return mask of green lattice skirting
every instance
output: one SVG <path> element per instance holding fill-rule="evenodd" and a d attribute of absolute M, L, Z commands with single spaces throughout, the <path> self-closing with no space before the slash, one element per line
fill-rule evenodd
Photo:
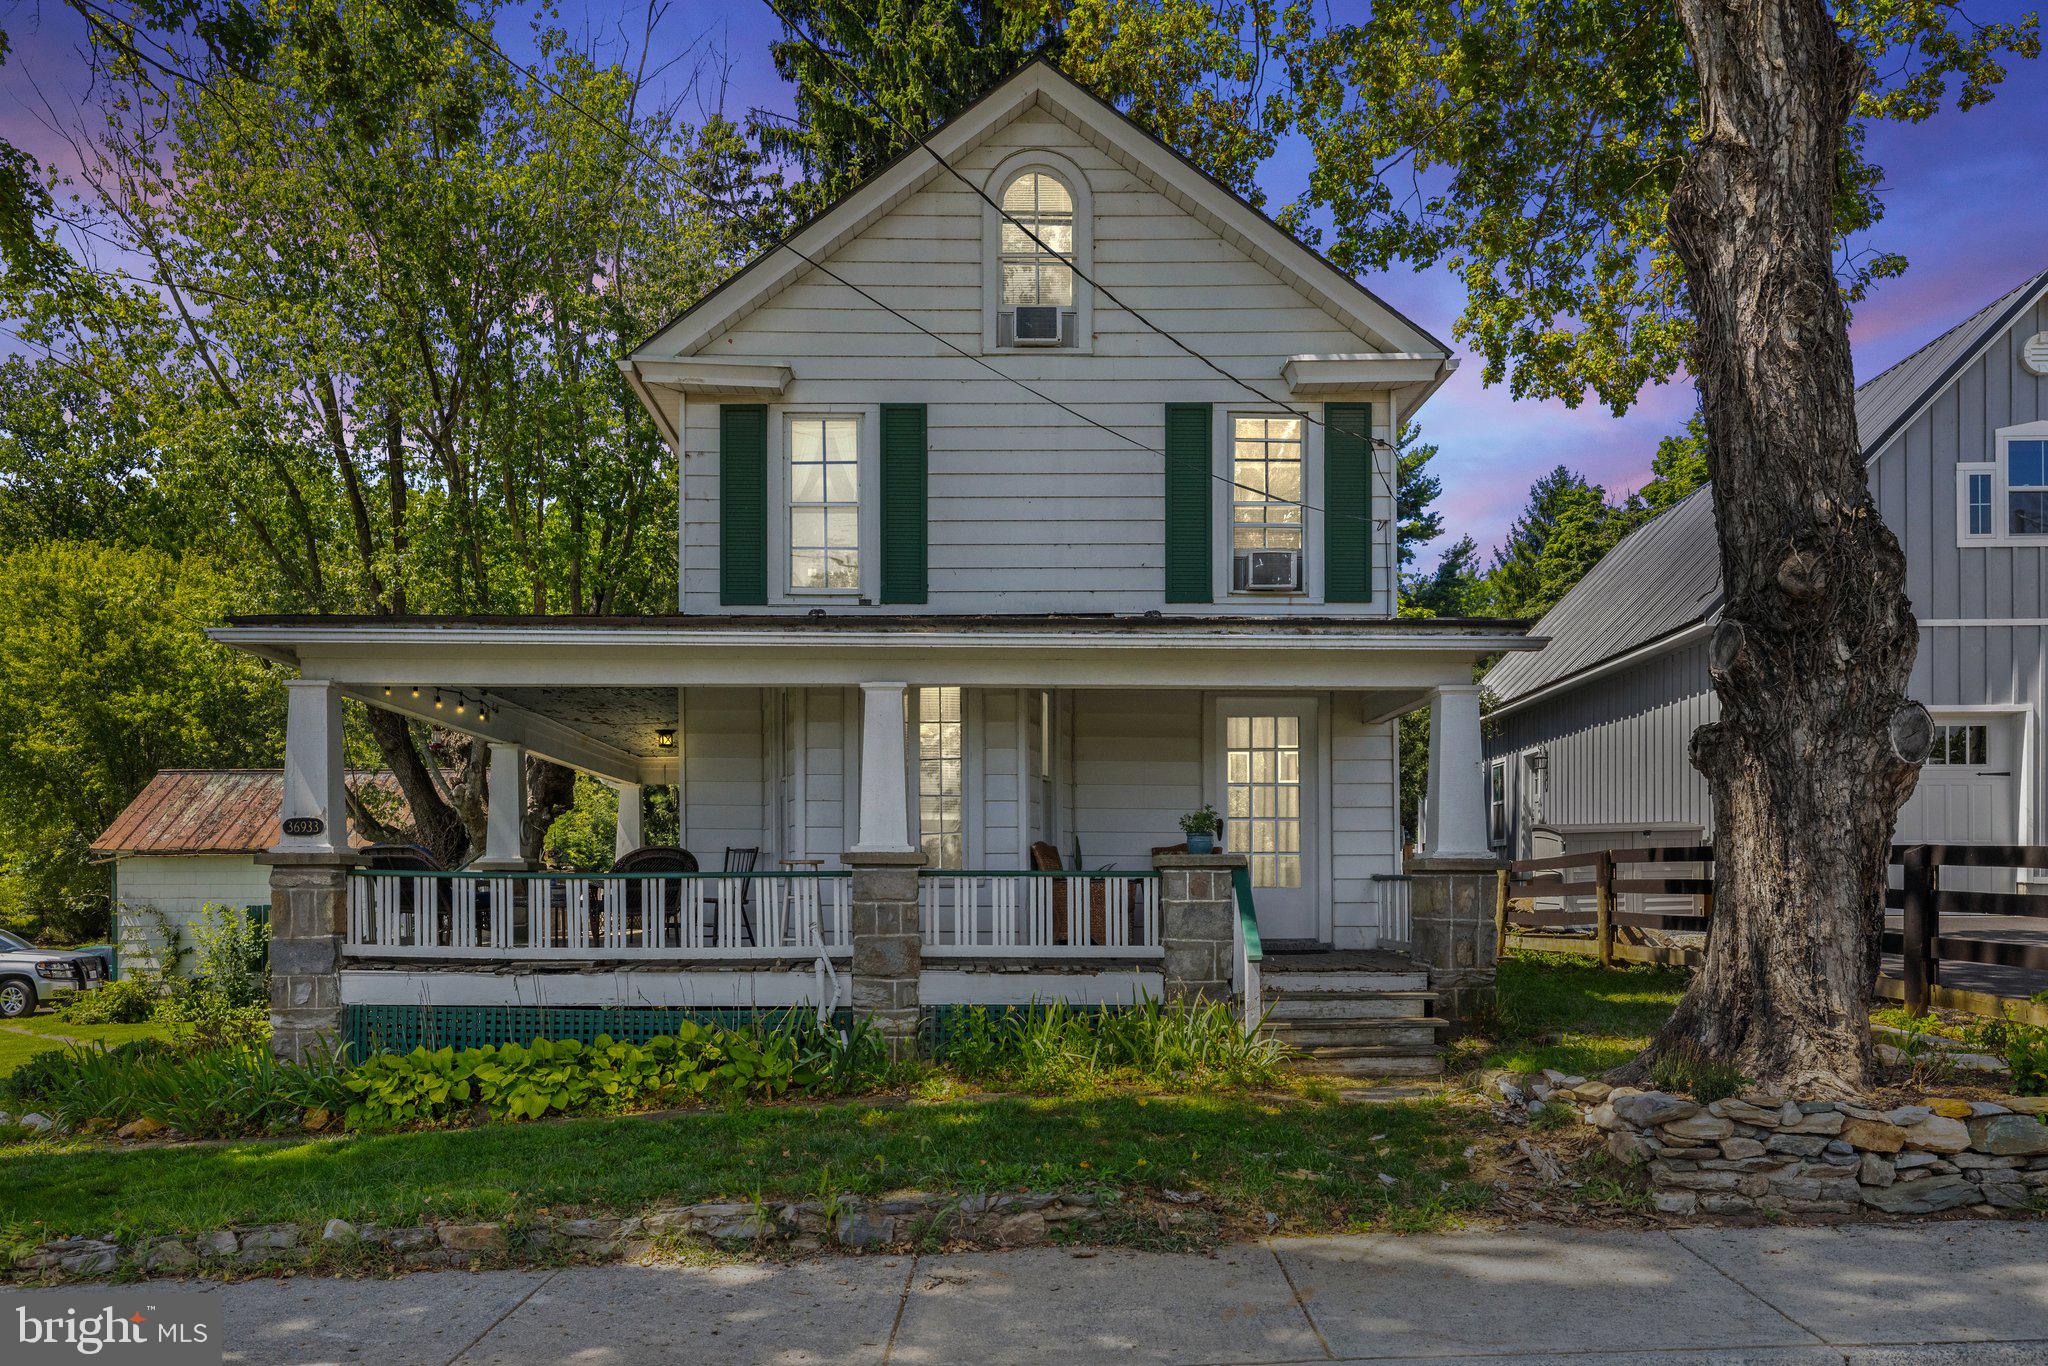
<path fill-rule="evenodd" d="M 601 1035 L 636 1044 L 675 1031 L 684 1020 L 730 1027 L 773 1023 L 796 1012 L 781 1008 L 691 1009 L 658 1007 L 432 1006 L 358 1004 L 343 1008 L 342 1033 L 354 1058 L 378 1052 L 407 1052 L 417 1047 L 489 1047 L 509 1042 L 526 1043 L 536 1038 L 593 1040 Z"/>

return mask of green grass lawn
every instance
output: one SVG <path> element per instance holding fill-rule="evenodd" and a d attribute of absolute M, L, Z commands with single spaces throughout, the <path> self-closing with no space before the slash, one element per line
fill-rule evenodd
<path fill-rule="evenodd" d="M 145 1037 L 164 1037 L 168 1032 L 165 1027 L 154 1023 L 128 1024 L 83 1024 L 66 1022 L 47 1012 L 40 1012 L 34 1015 L 4 1022 L 9 1028 L 0 1028 L 0 1076 L 8 1075 L 38 1052 L 67 1046 L 66 1040 L 82 1040 L 105 1045 L 118 1044 Z"/>
<path fill-rule="evenodd" d="M 1688 975 L 1684 969 L 1628 964 L 1604 970 L 1590 960 L 1570 955 L 1516 952 L 1502 962 L 1498 980 L 1498 1022 L 1493 1039 L 1470 1041 L 1455 1053 L 1457 1065 L 1496 1067 L 1528 1072 L 1551 1068 L 1590 1078 L 1626 1062 L 1642 1050 L 1674 1007 Z"/>
<path fill-rule="evenodd" d="M 626 1211 L 717 1198 L 783 1200 L 910 1189 L 941 1193 L 1043 1189 L 1204 1191 L 1229 1217 L 1204 1233 L 1264 1231 L 1268 1212 L 1289 1232 L 1412 1230 L 1443 1225 L 1488 1202 L 1489 1189 L 1471 1180 L 1465 1148 L 1485 1136 L 1483 1111 L 1455 1086 L 1408 1099 L 1368 1104 L 1342 1101 L 1326 1090 L 1280 1096 L 1235 1092 L 1163 1094 L 1111 1089 L 1085 1096 L 916 1099 L 738 1107 L 656 1117 L 596 1117 L 556 1123 L 179 1146 L 112 1148 L 76 1138 L 0 1148 L 0 1235 L 192 1233 L 232 1223 L 344 1219 L 403 1224 L 434 1216 L 509 1219 L 565 1209 Z M 1628 966 L 1607 971 L 1566 956 L 1516 954 L 1502 966 L 1497 1037 L 1464 1041 L 1453 1051 L 1453 1067 L 1557 1068 L 1590 1076 L 1633 1056 L 1674 1003 L 1685 976 L 1677 970 Z M 1129 1242 L 1160 1241 L 1156 1227 L 1110 1224 L 1103 1236 Z"/>
<path fill-rule="evenodd" d="M 1369 1106 L 1310 1098 L 1121 1094 L 1083 1098 L 1000 1098 L 889 1105 L 757 1106 L 662 1117 L 628 1117 L 384 1135 L 127 1149 L 96 1147 L 74 1140 L 18 1147 L 0 1159 L 0 1230 L 43 1237 L 100 1232 L 165 1233 L 275 1220 L 410 1223 L 429 1217 L 511 1218 L 566 1208 L 624 1210 L 722 1197 L 782 1200 L 911 1189 L 943 1193 L 1032 1189 L 1207 1192 L 1244 1224 L 1270 1210 L 1285 1229 L 1329 1231 L 1433 1227 L 1485 1202 L 1485 1189 L 1466 1180 L 1471 1109 L 1445 1097 Z"/>

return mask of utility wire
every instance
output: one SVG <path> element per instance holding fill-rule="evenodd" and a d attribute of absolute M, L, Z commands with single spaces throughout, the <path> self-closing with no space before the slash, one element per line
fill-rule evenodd
<path fill-rule="evenodd" d="M 1012 225 L 1027 235 L 1040 249 L 1060 261 L 1100 295 L 1210 370 L 1265 402 L 1278 404 L 1318 427 L 1327 425 L 1312 413 L 1270 395 L 1182 340 L 1083 271 L 1075 259 L 1044 241 L 1033 228 L 1019 220 L 930 145 L 927 135 L 909 127 L 851 70 L 807 31 L 801 23 L 783 14 L 774 0 L 761 0 L 771 13 L 808 47 L 835 68 L 867 101 L 904 136 L 913 140 L 943 169 Z M 1366 433 L 1348 432 L 1362 437 L 1372 446 L 1393 450 L 1393 446 Z"/>
<path fill-rule="evenodd" d="M 785 237 L 778 244 L 824 275 L 941 345 L 1003 380 L 1052 405 L 1087 424 L 1159 458 L 1164 464 L 1169 458 L 1164 451 L 1119 428 L 1107 424 L 991 364 L 985 357 L 969 351 L 839 274 Z M 599 118 L 539 74 L 504 51 L 490 36 L 474 30 L 457 14 L 450 21 L 467 36 L 498 59 L 562 101 L 594 126 L 598 127 L 657 170 L 668 173 L 672 166 L 621 126 Z M 1220 375 L 1239 385 L 1263 402 L 1278 406 L 1290 414 L 1320 427 L 1328 426 L 1312 415 L 1271 397 L 1201 354 L 1103 289 L 1112 304 L 1139 318 L 1147 327 L 1164 337 Z M 1376 519 L 1345 513 L 1332 513 L 1302 497 L 1294 500 L 1276 499 L 1268 491 L 1211 471 L 1208 477 L 1230 488 L 1243 491 L 1269 502 L 1290 502 L 1306 511 L 1372 528 L 1389 524 L 1393 518 Z M 1391 443 L 1339 426 L 1340 431 L 1363 438 L 1370 449 L 1398 451 Z M 920 143 L 948 172 L 968 183 L 985 202 L 996 203 L 974 187 L 920 138 Z M 694 187 L 687 187 L 695 193 L 700 203 L 711 208 L 728 208 Z M 845 68 L 805 35 L 806 42 L 844 73 Z M 1042 248 L 1072 266 L 1071 260 L 1045 244 L 1033 232 L 1032 237 Z M 1382 488 L 1398 514 L 1397 495 L 1381 480 Z M 879 103 L 871 92 L 855 83 L 869 101 Z M 1095 282 L 1076 268 L 1076 274 L 1096 288 Z M 778 19 L 783 18 L 768 0 L 764 0 Z"/>

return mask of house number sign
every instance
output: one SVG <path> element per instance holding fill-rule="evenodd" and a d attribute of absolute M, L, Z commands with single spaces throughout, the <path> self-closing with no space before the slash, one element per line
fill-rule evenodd
<path fill-rule="evenodd" d="M 296 837 L 311 837 L 321 835 L 326 828 L 323 818 L 311 816 L 296 816 L 286 818 L 281 822 L 284 835 Z"/>

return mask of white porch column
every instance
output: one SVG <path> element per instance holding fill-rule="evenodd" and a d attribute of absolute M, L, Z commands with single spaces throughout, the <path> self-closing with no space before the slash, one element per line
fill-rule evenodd
<path fill-rule="evenodd" d="M 644 844 L 643 829 L 643 786 L 636 783 L 616 783 L 619 802 L 615 841 L 615 858 L 621 857 Z"/>
<path fill-rule="evenodd" d="M 519 871 L 527 867 L 521 852 L 521 828 L 524 804 L 524 750 L 518 743 L 492 741 L 489 745 L 488 799 L 486 845 L 483 855 L 471 865 L 477 869 L 489 871 Z"/>
<path fill-rule="evenodd" d="M 857 840 L 851 850 L 857 853 L 906 853 L 915 850 L 909 839 L 906 726 L 905 715 L 906 682 L 862 683 L 862 746 L 860 758 L 860 803 Z"/>
<path fill-rule="evenodd" d="M 1481 731 L 1480 689 L 1476 684 L 1439 687 L 1431 700 L 1428 791 L 1423 825 L 1422 858 L 1492 858 L 1487 829 L 1487 799 Z"/>
<path fill-rule="evenodd" d="M 286 745 L 281 820 L 284 833 L 272 852 L 295 855 L 343 854 L 348 851 L 344 777 L 342 695 L 338 686 L 323 679 L 287 679 Z"/>

